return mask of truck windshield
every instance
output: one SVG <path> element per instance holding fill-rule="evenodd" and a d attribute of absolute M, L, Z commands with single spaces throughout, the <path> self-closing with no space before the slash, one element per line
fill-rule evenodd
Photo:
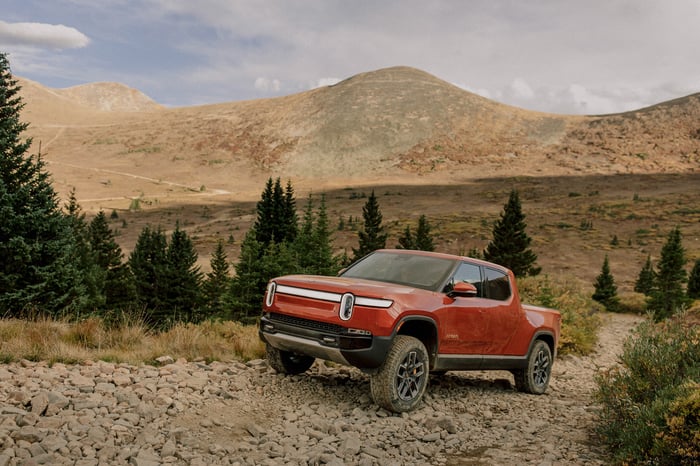
<path fill-rule="evenodd" d="M 406 253 L 382 252 L 374 252 L 353 265 L 341 274 L 342 277 L 364 279 L 405 285 L 428 290 L 439 291 L 457 264 L 456 260 L 445 258 Z"/>

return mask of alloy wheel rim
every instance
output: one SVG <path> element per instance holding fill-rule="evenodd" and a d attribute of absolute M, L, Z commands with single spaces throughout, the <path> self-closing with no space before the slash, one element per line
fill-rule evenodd
<path fill-rule="evenodd" d="M 533 369 L 533 377 L 534 383 L 538 386 L 543 386 L 547 383 L 549 375 L 550 363 L 550 358 L 544 350 L 541 350 L 537 353 Z"/>
<path fill-rule="evenodd" d="M 399 398 L 405 401 L 413 400 L 420 392 L 424 382 L 425 366 L 422 360 L 420 359 L 417 351 L 411 351 L 406 356 L 398 368 L 396 376 L 397 389 Z"/>

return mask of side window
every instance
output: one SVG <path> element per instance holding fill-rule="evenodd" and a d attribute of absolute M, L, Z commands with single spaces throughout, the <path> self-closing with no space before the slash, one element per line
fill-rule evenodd
<path fill-rule="evenodd" d="M 481 272 L 481 268 L 477 265 L 464 262 L 459 266 L 447 287 L 450 288 L 456 283 L 461 282 L 465 282 L 473 284 L 477 289 L 479 297 L 483 296 Z"/>
<path fill-rule="evenodd" d="M 503 301 L 510 299 L 511 294 L 511 289 L 508 276 L 500 271 L 488 268 L 484 268 L 486 289 L 486 298 Z"/>

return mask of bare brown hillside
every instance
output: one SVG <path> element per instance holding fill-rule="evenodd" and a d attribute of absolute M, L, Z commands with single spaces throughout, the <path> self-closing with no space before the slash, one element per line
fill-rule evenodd
<path fill-rule="evenodd" d="M 80 186 L 86 197 L 136 195 L 121 172 L 170 182 L 197 190 L 212 188 L 229 191 L 245 188 L 247 181 L 277 175 L 317 183 L 360 182 L 390 178 L 405 180 L 418 175 L 448 179 L 518 175 L 560 175 L 590 173 L 602 174 L 695 171 L 700 164 L 700 97 L 695 95 L 635 112 L 616 115 L 583 117 L 537 113 L 503 105 L 462 90 L 415 68 L 397 67 L 357 75 L 331 86 L 280 98 L 171 109 L 162 108 L 135 90 L 116 84 L 100 83 L 59 90 L 49 89 L 32 82 L 23 82 L 29 131 L 51 164 L 57 181 Z"/>
<path fill-rule="evenodd" d="M 672 225 L 682 224 L 691 260 L 700 255 L 697 178 L 700 164 L 700 93 L 620 115 L 574 116 L 538 113 L 503 105 L 463 90 L 417 69 L 397 67 L 357 75 L 333 85 L 279 98 L 180 108 L 162 108 L 137 91 L 117 84 L 92 84 L 69 89 L 52 89 L 22 79 L 25 108 L 22 115 L 53 176 L 55 187 L 63 197 L 73 187 L 83 209 L 90 213 L 101 209 L 121 213 L 113 225 L 127 254 L 143 224 L 158 223 L 172 229 L 177 218 L 194 235 L 203 266 L 217 238 L 231 238 L 229 256 L 234 260 L 267 177 L 291 179 L 301 200 L 310 192 L 327 192 L 331 221 L 361 216 L 363 199 L 359 197 L 376 188 L 391 235 L 398 234 L 421 213 L 426 213 L 437 229 L 439 248 L 450 253 L 485 247 L 490 228 L 513 186 L 522 191 L 531 232 L 546 271 L 574 271 L 588 281 L 596 274 L 615 234 L 622 245 L 610 262 L 628 265 L 623 278 L 629 284 L 647 254 L 655 254 Z M 347 229 L 336 234 L 337 247 L 353 248 L 357 232 Z"/>

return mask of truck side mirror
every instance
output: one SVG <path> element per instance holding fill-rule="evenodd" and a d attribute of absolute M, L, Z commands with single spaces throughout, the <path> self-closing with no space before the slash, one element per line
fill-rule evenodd
<path fill-rule="evenodd" d="M 454 284 L 453 289 L 449 293 L 450 297 L 475 297 L 479 294 L 477 288 L 473 284 L 466 282 L 461 281 Z"/>

